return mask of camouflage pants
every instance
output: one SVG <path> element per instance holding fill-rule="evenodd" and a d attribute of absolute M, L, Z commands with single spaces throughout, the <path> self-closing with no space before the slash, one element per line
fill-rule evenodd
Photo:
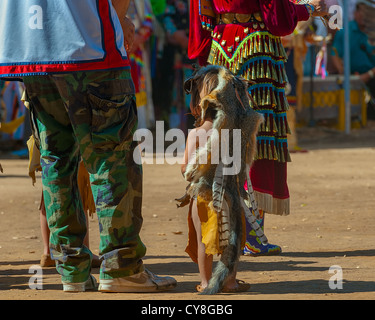
<path fill-rule="evenodd" d="M 100 275 L 101 280 L 126 276 L 143 271 L 142 258 L 147 251 L 139 236 L 142 223 L 141 207 L 142 203 L 142 168 L 133 161 L 133 151 L 137 144 L 132 138 L 137 125 L 137 114 L 134 95 L 134 87 L 128 69 L 102 72 L 80 72 L 69 74 L 25 77 L 24 81 L 31 112 L 31 117 L 35 125 L 34 135 L 41 151 L 42 183 L 48 224 L 51 232 L 50 241 L 51 256 L 57 263 L 57 269 L 65 282 L 85 282 L 89 275 L 92 255 L 89 249 L 82 244 L 86 233 L 86 223 L 77 183 L 77 170 L 81 157 L 89 173 L 100 228 L 100 253 L 102 260 Z"/>

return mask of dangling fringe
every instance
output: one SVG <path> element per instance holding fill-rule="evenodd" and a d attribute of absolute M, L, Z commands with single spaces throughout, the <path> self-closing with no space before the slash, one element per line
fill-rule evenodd
<path fill-rule="evenodd" d="M 40 152 L 36 145 L 35 140 L 33 136 L 30 136 L 29 140 L 27 141 L 27 145 L 29 153 L 29 175 L 32 179 L 32 184 L 35 185 L 36 181 L 36 172 L 42 170 L 40 163 Z"/>
<path fill-rule="evenodd" d="M 212 31 L 216 23 L 216 15 L 211 0 L 199 0 L 199 13 L 201 22 L 203 29 L 204 29 Z"/>
<path fill-rule="evenodd" d="M 265 132 L 274 134 L 278 132 L 279 132 L 277 123 L 276 122 L 272 113 L 263 113 L 264 118 L 264 122 L 262 123 L 261 124 L 259 128 L 259 132 Z"/>
<path fill-rule="evenodd" d="M 279 37 L 270 35 L 268 31 L 258 31 L 252 33 L 244 38 L 237 48 L 229 48 L 232 54 L 230 58 L 223 48 L 222 43 L 226 43 L 225 39 L 219 38 L 216 33 L 213 36 L 213 40 L 208 62 L 211 64 L 224 66 L 236 74 L 240 71 L 244 63 L 255 56 L 259 56 L 252 67 L 257 69 L 250 71 L 254 76 L 253 79 L 265 78 L 273 80 L 283 84 L 287 79 L 284 69 L 281 65 L 282 64 L 276 65 L 276 61 L 286 62 L 287 55 Z M 208 20 L 204 22 L 206 29 L 208 24 L 210 24 L 209 17 Z M 273 62 L 272 64 L 268 58 L 272 58 Z M 248 70 L 244 70 L 243 74 L 246 74 Z"/>
<path fill-rule="evenodd" d="M 286 112 L 289 108 L 289 103 L 285 95 L 285 91 L 283 87 L 277 88 L 269 83 L 257 83 L 249 88 L 249 92 L 253 99 L 256 103 L 261 109 L 268 109 L 278 113 Z"/>
<path fill-rule="evenodd" d="M 271 137 L 261 136 L 257 136 L 257 153 L 254 160 L 261 160 L 263 159 L 268 160 L 272 160 L 282 162 L 291 162 L 290 154 L 288 148 L 287 139 L 280 139 Z M 276 139 L 276 144 L 275 142 Z"/>
<path fill-rule="evenodd" d="M 290 214 L 290 202 L 289 198 L 287 199 L 283 199 L 273 198 L 272 195 L 255 191 L 255 197 L 256 197 L 259 209 L 260 209 L 268 213 L 285 216 Z"/>
<path fill-rule="evenodd" d="M 202 26 L 202 28 L 206 30 L 211 31 L 214 29 L 216 18 L 205 16 L 201 15 L 200 18 Z"/>
<path fill-rule="evenodd" d="M 213 34 L 213 40 L 211 50 L 208 61 L 211 64 L 224 66 L 230 70 L 235 74 L 239 74 L 244 78 L 250 80 L 255 80 L 256 84 L 252 85 L 249 89 L 249 94 L 252 98 L 250 104 L 253 108 L 253 101 L 257 106 L 256 110 L 264 115 L 264 120 L 259 129 L 259 133 L 257 139 L 257 154 L 254 160 L 264 159 L 282 162 L 291 162 L 287 144 L 286 137 L 290 130 L 286 116 L 286 112 L 289 108 L 289 104 L 285 94 L 285 85 L 288 81 L 284 66 L 287 56 L 282 44 L 280 38 L 272 35 L 267 31 L 254 31 L 248 35 L 247 34 L 241 42 L 237 41 L 237 48 L 226 47 L 226 44 L 230 42 L 217 32 Z M 231 56 L 229 56 L 229 48 Z"/>

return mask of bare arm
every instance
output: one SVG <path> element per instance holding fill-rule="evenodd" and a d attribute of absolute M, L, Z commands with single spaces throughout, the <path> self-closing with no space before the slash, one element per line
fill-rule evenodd
<path fill-rule="evenodd" d="M 339 74 L 343 74 L 344 72 L 344 67 L 343 60 L 339 57 L 336 55 L 334 56 L 332 56 L 332 60 L 333 64 L 337 70 Z"/>
<path fill-rule="evenodd" d="M 112 4 L 115 9 L 120 20 L 121 21 L 125 18 L 129 7 L 130 3 L 131 0 L 112 0 Z"/>
<path fill-rule="evenodd" d="M 126 17 L 126 16 L 130 3 L 131 0 L 112 0 L 112 4 L 119 18 L 123 31 L 125 43 L 125 50 L 130 51 L 133 45 L 134 41 L 135 28 L 134 25 L 131 20 Z"/>
<path fill-rule="evenodd" d="M 359 75 L 361 80 L 365 83 L 369 82 L 369 81 L 375 77 L 375 68 L 370 69 L 368 72 L 367 72 Z"/>
<path fill-rule="evenodd" d="M 311 0 L 309 3 L 314 6 L 315 10 L 313 16 L 326 16 L 328 13 L 327 6 L 325 2 L 325 0 Z"/>
<path fill-rule="evenodd" d="M 167 35 L 167 38 L 169 42 L 175 45 L 177 45 L 184 49 L 187 49 L 188 47 L 188 43 L 189 39 L 187 35 L 186 34 L 185 30 L 178 30 L 171 35 Z"/>
<path fill-rule="evenodd" d="M 189 133 L 189 134 L 186 141 L 186 146 L 184 156 L 184 162 L 181 166 L 181 171 L 184 176 L 186 169 L 187 165 L 191 159 L 191 157 L 195 151 L 196 149 L 197 136 L 196 133 L 197 129 L 192 129 Z"/>

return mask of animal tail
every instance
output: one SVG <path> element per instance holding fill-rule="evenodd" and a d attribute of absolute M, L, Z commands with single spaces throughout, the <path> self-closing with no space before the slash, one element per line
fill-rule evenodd
<path fill-rule="evenodd" d="M 219 293 L 223 288 L 225 282 L 230 275 L 234 272 L 240 256 L 241 243 L 242 235 L 242 223 L 241 214 L 242 210 L 238 195 L 230 198 L 231 203 L 229 203 L 230 229 L 228 245 L 224 249 L 220 260 L 216 265 L 214 271 L 207 287 L 201 294 L 206 295 L 211 295 Z"/>

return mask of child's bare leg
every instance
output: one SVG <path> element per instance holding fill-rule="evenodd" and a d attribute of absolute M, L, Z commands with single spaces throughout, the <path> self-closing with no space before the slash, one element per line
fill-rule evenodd
<path fill-rule="evenodd" d="M 43 196 L 42 198 L 40 208 L 40 225 L 42 238 L 43 246 L 43 253 L 41 257 L 40 263 L 41 267 L 51 267 L 55 265 L 55 262 L 51 259 L 50 255 L 49 244 L 50 232 L 46 216 L 46 211 Z"/>
<path fill-rule="evenodd" d="M 91 248 L 89 246 L 89 222 L 88 218 L 89 220 L 88 214 L 89 213 L 85 212 L 86 222 L 87 229 L 86 227 L 86 233 L 83 243 L 87 248 Z"/>
<path fill-rule="evenodd" d="M 84 239 L 83 244 L 88 248 L 90 248 L 89 243 L 89 219 L 88 214 L 89 213 L 85 212 L 87 229 L 86 235 Z M 98 255 L 92 254 L 92 267 L 99 267 L 101 263 L 101 262 Z"/>
<path fill-rule="evenodd" d="M 212 270 L 213 256 L 205 254 L 205 246 L 202 242 L 201 223 L 198 214 L 197 204 L 195 200 L 192 206 L 192 218 L 195 230 L 196 230 L 198 247 L 198 263 L 199 271 L 201 279 L 201 285 L 203 288 L 207 287 L 209 279 L 210 279 L 212 274 Z"/>
<path fill-rule="evenodd" d="M 235 267 L 235 269 L 234 272 L 228 277 L 224 284 L 224 288 L 229 289 L 234 289 L 238 287 L 238 284 L 236 280 L 237 271 Z"/>
<path fill-rule="evenodd" d="M 44 200 L 41 205 L 40 212 L 40 223 L 41 231 L 43 246 L 43 254 L 48 255 L 49 253 L 49 241 L 50 233 L 47 221 L 46 214 L 46 210 L 44 204 Z"/>

